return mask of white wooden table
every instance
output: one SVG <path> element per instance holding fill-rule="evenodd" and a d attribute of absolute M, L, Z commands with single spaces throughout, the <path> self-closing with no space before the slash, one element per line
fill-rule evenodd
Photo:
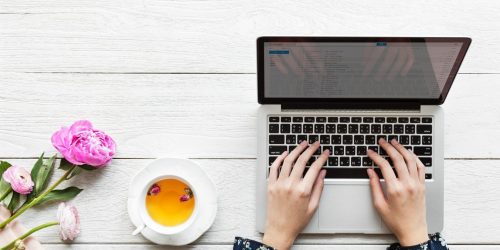
<path fill-rule="evenodd" d="M 445 238 L 456 249 L 500 249 L 500 97 L 500 4 L 496 1 L 302 1 L 295 3 L 285 1 L 171 0 L 14 0 L 0 0 L 0 158 L 29 167 L 41 152 L 55 153 L 49 141 L 51 134 L 60 127 L 79 119 L 90 119 L 95 125 L 111 134 L 118 142 L 118 154 L 113 164 L 102 171 L 82 174 L 71 183 L 86 189 L 74 200 L 82 215 L 82 235 L 71 245 L 61 244 L 54 228 L 36 234 L 48 249 L 113 249 L 158 248 L 140 236 L 130 236 L 133 229 L 126 212 L 126 194 L 131 177 L 153 159 L 163 156 L 190 157 L 201 165 L 218 187 L 219 207 L 216 221 L 209 231 L 191 246 L 177 249 L 230 249 L 235 235 L 258 239 L 262 236 L 255 231 L 256 111 L 258 107 L 256 93 L 256 36 L 267 35 L 381 36 L 470 36 L 474 40 L 444 107 L 446 115 L 445 140 Z M 297 249 L 382 249 L 394 239 L 389 236 L 355 235 L 308 235 L 296 240 Z M 55 205 L 29 212 L 21 217 L 25 224 L 32 226 L 55 218 Z"/>

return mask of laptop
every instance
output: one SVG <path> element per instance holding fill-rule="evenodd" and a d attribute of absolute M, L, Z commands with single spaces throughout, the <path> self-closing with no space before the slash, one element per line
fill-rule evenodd
<path fill-rule="evenodd" d="M 257 53 L 258 101 L 261 105 L 258 110 L 257 207 L 257 228 L 261 233 L 265 230 L 267 180 L 271 163 L 284 151 L 292 151 L 303 139 L 311 143 L 320 140 L 321 148 L 307 164 L 309 166 L 322 151 L 328 149 L 332 152 L 324 168 L 327 172 L 319 208 L 303 233 L 365 233 L 369 234 L 390 233 L 373 207 L 366 168 L 373 167 L 382 179 L 380 171 L 366 155 L 367 149 L 372 149 L 390 160 L 385 152 L 376 144 L 379 138 L 396 139 L 407 148 L 414 151 L 426 167 L 426 196 L 428 231 L 433 232 L 443 231 L 444 145 L 443 141 L 444 115 L 440 106 L 445 100 L 471 42 L 470 38 L 458 37 L 261 37 L 257 39 Z"/>

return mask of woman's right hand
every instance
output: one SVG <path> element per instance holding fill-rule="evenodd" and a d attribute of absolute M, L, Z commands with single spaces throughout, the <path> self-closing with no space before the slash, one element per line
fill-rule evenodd
<path fill-rule="evenodd" d="M 370 179 L 370 184 L 372 192 L 372 199 L 375 207 L 385 224 L 394 234 L 398 239 L 401 246 L 410 246 L 425 242 L 429 240 L 427 229 L 426 216 L 425 193 L 425 167 L 415 154 L 393 139 L 390 144 L 385 139 L 380 139 L 379 144 L 387 153 L 393 162 L 398 176 L 396 177 L 388 161 L 373 151 L 369 150 L 368 155 L 381 170 L 383 176 L 386 184 L 386 194 L 383 192 L 379 178 L 373 169 L 367 169 Z"/>

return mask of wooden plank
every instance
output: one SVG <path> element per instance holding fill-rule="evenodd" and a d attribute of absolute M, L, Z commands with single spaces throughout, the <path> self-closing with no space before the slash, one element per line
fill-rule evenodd
<path fill-rule="evenodd" d="M 447 160 L 445 166 L 445 228 L 443 234 L 448 242 L 455 244 L 500 244 L 500 218 L 496 210 L 500 205 L 500 188 L 497 184 L 500 174 L 497 170 L 500 161 L 476 160 Z M 78 208 L 81 214 L 82 233 L 75 243 L 99 244 L 126 243 L 148 243 L 142 236 L 130 236 L 134 228 L 129 221 L 126 209 L 127 191 L 130 180 L 140 169 L 151 161 L 143 159 L 115 160 L 112 165 L 102 170 L 83 173 L 70 181 L 71 184 L 85 189 L 73 202 Z M 230 244 L 236 235 L 260 240 L 261 236 L 255 229 L 255 160 L 217 160 L 195 160 L 207 173 L 214 182 L 218 190 L 218 213 L 214 224 L 205 235 L 198 240 L 195 244 Z M 299 238 L 296 244 L 387 244 L 395 240 L 390 235 L 352 235 L 306 235 Z M 56 204 L 36 209 L 32 209 L 20 217 L 26 227 L 37 225 L 55 219 L 56 213 Z M 38 239 L 45 243 L 60 243 L 56 227 L 37 233 Z M 11 163 L 29 167 L 35 160 L 13 159 Z M 56 174 L 62 174 L 59 169 Z"/>
<path fill-rule="evenodd" d="M 29 72 L 255 72 L 255 38 L 264 35 L 349 36 L 471 36 L 474 41 L 461 72 L 500 73 L 497 66 L 500 62 L 500 18 L 498 14 L 500 7 L 495 1 L 441 1 L 423 5 L 420 1 L 397 2 L 388 0 L 380 1 L 308 1 L 291 4 L 286 1 L 259 1 L 247 0 L 235 2 L 226 0 L 216 1 L 193 0 L 189 1 L 166 1 L 160 0 L 122 1 L 117 5 L 115 1 L 67 0 L 22 0 L 18 1 L 4 1 L 0 6 L 0 68 L 4 71 Z"/>
<path fill-rule="evenodd" d="M 128 245 L 122 244 L 118 245 L 112 244 L 101 245 L 97 244 L 74 244 L 68 245 L 59 244 L 55 245 L 51 245 L 45 246 L 55 250 L 74 249 L 78 250 L 83 249 L 117 249 L 121 250 L 144 249 L 165 249 L 165 246 L 147 245 L 138 244 Z M 293 250 L 308 250 L 312 249 L 325 250 L 372 250 L 385 250 L 388 245 L 294 245 Z M 207 250 L 232 249 L 232 245 L 196 245 L 194 246 L 175 247 L 176 250 L 200 249 Z M 464 250 L 473 249 L 471 250 L 480 249 L 500 249 L 500 246 L 496 245 L 447 245 L 453 249 Z"/>
<path fill-rule="evenodd" d="M 2 84 L 0 95 L 0 157 L 36 157 L 43 151 L 54 152 L 50 143 L 50 135 L 61 126 L 68 125 L 78 119 L 89 119 L 94 122 L 96 127 L 105 130 L 115 138 L 118 144 L 118 157 L 133 158 L 145 158 L 169 155 L 174 156 L 213 158 L 256 158 L 256 113 L 259 106 L 256 99 L 256 75 L 230 75 L 196 74 L 180 75 L 162 74 L 158 75 L 146 74 L 141 75 L 41 74 L 0 73 Z M 500 122 L 500 110 L 497 95 L 500 91 L 498 83 L 500 75 L 459 75 L 444 106 L 446 114 L 445 126 L 445 158 L 485 158 L 500 157 L 500 148 L 495 145 L 500 139 L 497 126 Z"/>

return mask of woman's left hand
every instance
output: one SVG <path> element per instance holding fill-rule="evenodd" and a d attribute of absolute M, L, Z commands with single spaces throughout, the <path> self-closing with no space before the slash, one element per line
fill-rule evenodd
<path fill-rule="evenodd" d="M 289 249 L 297 236 L 305 227 L 309 222 L 318 207 L 321 194 L 323 189 L 324 179 L 326 171 L 321 169 L 327 160 L 330 152 L 326 149 L 311 166 L 303 178 L 303 175 L 307 162 L 314 153 L 320 147 L 320 143 L 316 142 L 308 147 L 307 141 L 299 144 L 289 155 L 287 151 L 282 153 L 274 162 L 271 166 L 268 182 L 267 203 L 267 215 L 265 233 L 263 239 L 263 243 L 278 249 Z"/>

